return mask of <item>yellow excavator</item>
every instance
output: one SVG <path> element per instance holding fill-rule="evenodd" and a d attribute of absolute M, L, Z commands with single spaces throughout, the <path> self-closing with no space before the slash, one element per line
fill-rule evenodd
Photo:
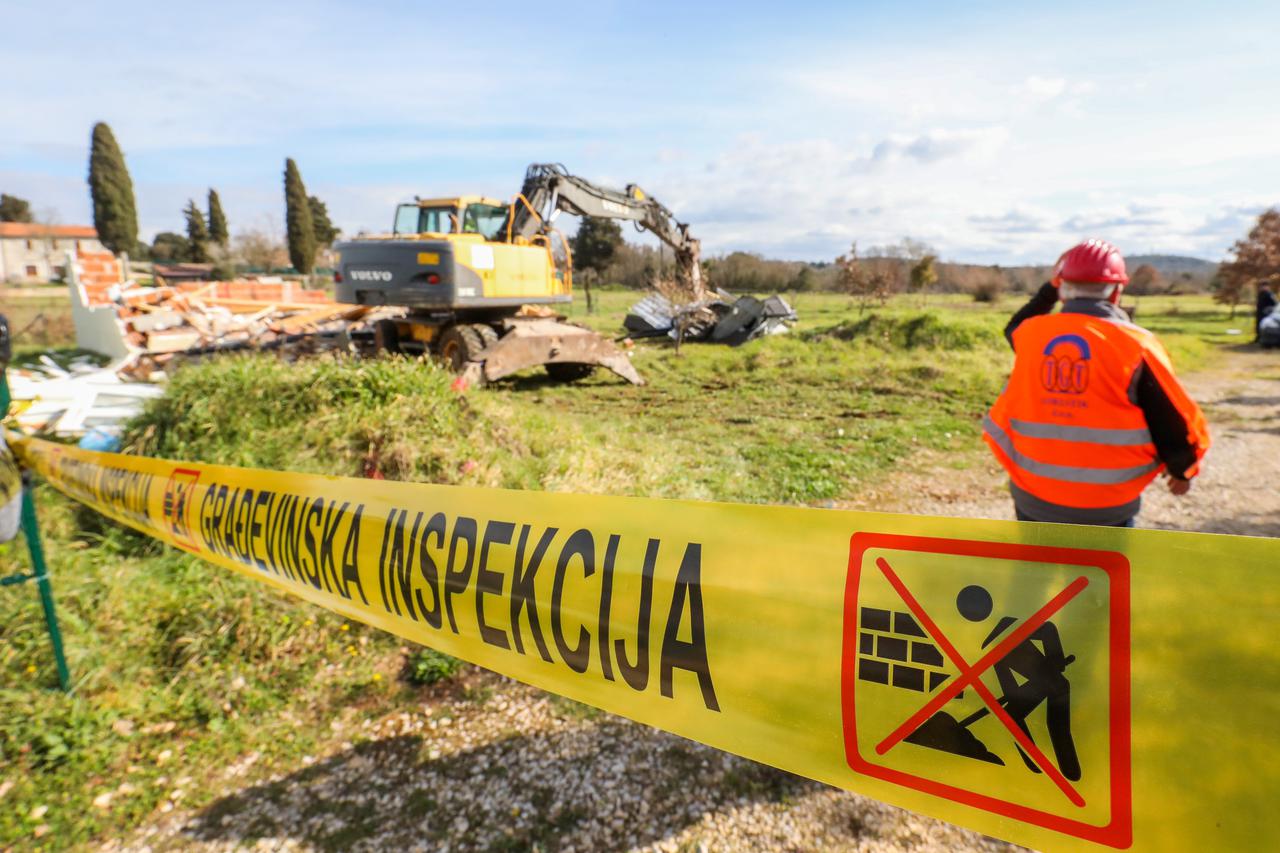
<path fill-rule="evenodd" d="M 492 381 L 541 364 L 554 379 L 574 381 L 601 365 L 634 384 L 644 384 L 626 352 L 607 339 L 558 315 L 554 307 L 572 300 L 572 258 L 569 244 L 553 224 L 559 213 L 630 220 L 671 247 L 677 263 L 677 283 L 691 303 L 707 297 L 699 260 L 700 244 L 670 210 L 632 183 L 622 190 L 603 187 L 573 175 L 560 164 L 534 164 L 528 167 L 522 189 L 510 203 L 474 196 L 415 200 L 398 206 L 391 234 L 362 237 L 336 245 L 337 300 L 361 305 L 394 307 L 400 310 L 373 323 L 370 345 L 386 351 L 433 354 L 473 381 Z"/>

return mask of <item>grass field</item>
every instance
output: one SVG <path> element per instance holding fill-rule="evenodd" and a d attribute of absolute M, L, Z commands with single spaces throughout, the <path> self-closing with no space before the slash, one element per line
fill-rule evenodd
<path fill-rule="evenodd" d="M 30 289 L 41 291 L 40 295 L 15 297 L 6 295 L 5 288 L 0 287 L 0 311 L 8 320 L 16 351 L 20 354 L 38 352 L 50 347 L 73 346 L 75 337 L 66 290 L 61 287 Z"/>
<path fill-rule="evenodd" d="M 819 503 L 854 494 L 926 447 L 961 467 L 976 458 L 981 414 L 997 393 L 1012 358 L 1000 331 L 1015 302 L 987 307 L 953 297 L 905 300 L 864 313 L 846 297 L 804 294 L 793 299 L 802 319 L 795 332 L 732 349 L 690 344 L 678 355 L 665 343 L 641 342 L 634 363 L 650 384 L 636 389 L 605 373 L 576 385 L 555 385 L 536 375 L 459 395 L 450 389 L 450 377 L 426 361 L 320 359 L 290 365 L 265 355 L 232 357 L 185 369 L 173 379 L 168 394 L 131 427 L 128 444 L 137 451 L 176 458 L 358 476 L 377 470 L 389 478 L 535 489 L 764 502 Z M 59 847 L 122 833 L 150 816 L 210 801 L 234 770 L 247 780 L 297 765 L 371 718 L 422 705 L 445 692 L 484 703 L 488 676 L 468 667 L 455 674 L 389 636 L 363 628 L 128 533 L 42 488 L 39 503 L 76 689 L 70 697 L 57 694 L 35 591 L 25 587 L 0 591 L 0 845 Z M 1138 319 L 1161 333 L 1181 370 L 1206 365 L 1219 347 L 1248 340 L 1248 317 L 1232 321 L 1205 297 L 1142 300 Z M 597 315 L 577 317 L 601 330 L 615 331 L 634 294 L 604 291 Z M 0 547 L 5 574 L 26 564 L 14 544 Z M 64 330 L 49 346 L 71 346 Z"/>

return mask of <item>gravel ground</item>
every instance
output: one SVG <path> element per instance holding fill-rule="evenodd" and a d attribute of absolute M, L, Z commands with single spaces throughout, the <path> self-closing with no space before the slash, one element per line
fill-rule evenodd
<path fill-rule="evenodd" d="M 476 674 L 493 693 L 485 702 L 448 699 L 345 731 L 336 720 L 334 751 L 294 771 L 247 786 L 241 781 L 254 756 L 225 771 L 224 798 L 194 815 L 176 809 L 103 850 L 189 849 L 202 850 L 544 850 L 583 851 L 824 850 L 839 851 L 1014 850 L 1002 842 L 710 749 L 546 694 L 493 675 Z M 1240 350 L 1212 372 L 1192 377 L 1188 385 L 1209 415 L 1215 442 L 1206 470 L 1188 497 L 1179 500 L 1154 487 L 1140 520 L 1141 526 L 1280 536 L 1280 381 L 1258 375 L 1280 376 L 1280 356 Z M 842 507 L 957 516 L 1009 518 L 1012 513 L 1000 469 L 985 456 L 958 470 L 939 456 L 918 458 L 916 465 Z"/>
<path fill-rule="evenodd" d="M 486 676 L 497 690 L 484 705 L 461 701 L 392 716 L 348 734 L 366 739 L 358 746 L 347 745 L 307 767 L 234 792 L 195 815 L 176 815 L 150 826 L 127 843 L 102 849 L 312 849 L 469 851 L 473 850 L 648 851 L 746 850 L 1005 850 L 1009 846 L 952 826 L 859 797 L 556 698 L 496 676 Z"/>

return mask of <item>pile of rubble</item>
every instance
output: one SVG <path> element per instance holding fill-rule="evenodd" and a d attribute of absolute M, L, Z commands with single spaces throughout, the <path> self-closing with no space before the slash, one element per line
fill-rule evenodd
<path fill-rule="evenodd" d="M 650 294 L 632 306 L 623 325 L 634 338 L 668 336 L 679 343 L 683 341 L 707 341 L 735 346 L 764 335 L 785 333 L 798 318 L 793 308 L 779 296 L 775 295 L 763 300 L 750 296 L 737 297 L 718 289 L 713 298 L 682 305 L 660 292 Z"/>
<path fill-rule="evenodd" d="M 45 356 L 38 363 L 9 371 L 13 397 L 19 404 L 18 424 L 27 430 L 52 432 L 64 437 L 115 436 L 124 422 L 138 412 L 145 401 L 162 393 L 154 384 L 175 359 L 237 349 L 295 349 L 299 351 L 347 347 L 348 322 L 362 317 L 369 308 L 334 302 L 325 291 L 307 289 L 279 277 L 227 282 L 186 281 L 144 287 L 126 278 L 120 263 L 112 254 L 79 252 L 68 257 L 67 280 L 78 348 L 106 357 L 110 363 L 102 368 L 89 356 L 62 365 Z"/>
<path fill-rule="evenodd" d="M 81 253 L 67 268 L 73 315 L 79 347 L 129 362 L 122 369 L 143 378 L 178 356 L 248 348 L 274 348 L 312 336 L 345 331 L 346 322 L 366 314 L 368 308 L 334 302 L 325 291 L 304 289 L 293 282 L 274 278 L 224 282 L 182 281 L 170 286 L 142 287 L 124 279 L 113 255 Z"/>
<path fill-rule="evenodd" d="M 123 423 L 139 413 L 146 401 L 162 395 L 162 388 L 154 384 L 126 380 L 120 361 L 101 368 L 90 356 L 81 356 L 62 366 L 46 355 L 34 364 L 8 367 L 7 374 L 11 395 L 17 403 L 15 410 L 16 423 L 23 431 L 53 433 L 65 438 L 115 439 Z M 95 445 L 105 449 L 109 442 Z"/>

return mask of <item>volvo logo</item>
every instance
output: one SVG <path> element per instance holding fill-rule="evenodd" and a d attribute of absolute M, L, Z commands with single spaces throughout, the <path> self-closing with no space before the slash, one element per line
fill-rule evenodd
<path fill-rule="evenodd" d="M 349 270 L 348 277 L 355 281 L 378 282 L 390 282 L 392 279 L 392 272 L 388 270 Z"/>
<path fill-rule="evenodd" d="M 1071 334 L 1055 336 L 1045 348 L 1040 377 L 1043 386 L 1047 391 L 1072 394 L 1083 394 L 1089 387 L 1091 351 L 1088 343 L 1081 335 Z"/>

